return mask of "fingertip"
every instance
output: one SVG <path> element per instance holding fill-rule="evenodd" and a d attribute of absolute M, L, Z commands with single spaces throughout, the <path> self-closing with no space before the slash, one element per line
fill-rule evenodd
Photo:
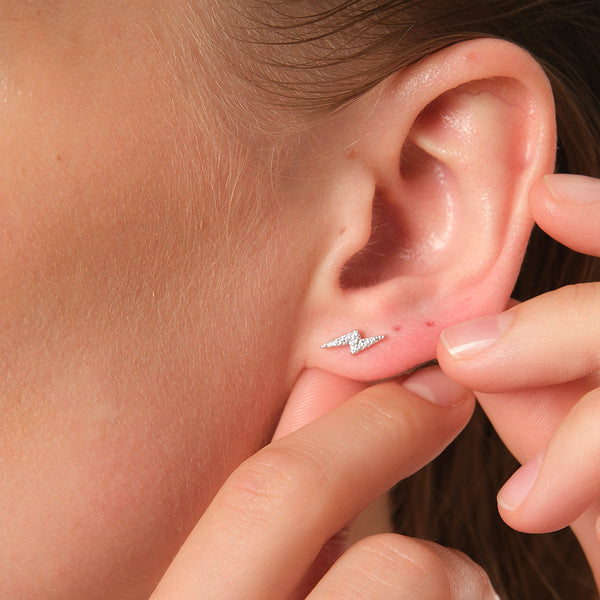
<path fill-rule="evenodd" d="M 469 396 L 468 390 L 461 385 L 450 378 L 439 367 L 431 367 L 416 372 L 402 383 L 403 387 L 418 396 L 430 402 L 439 406 L 451 408 L 459 406 L 465 402 Z"/>
<path fill-rule="evenodd" d="M 453 325 L 443 330 L 440 336 L 440 341 L 449 357 L 455 360 L 464 360 L 473 358 L 496 343 L 511 326 L 514 319 L 514 313 L 509 310 L 499 314 L 482 316 Z"/>
<path fill-rule="evenodd" d="M 578 175 L 564 174 L 555 174 L 553 175 L 547 175 L 543 178 L 543 182 L 547 189 L 547 192 L 555 202 L 574 205 L 579 205 L 594 204 L 600 202 L 600 180 L 590 177 Z"/>
<path fill-rule="evenodd" d="M 600 254 L 600 246 L 597 233 L 600 222 L 600 180 L 585 176 L 565 174 L 555 174 L 546 176 L 534 184 L 530 190 L 529 207 L 531 215 L 542 230 L 565 246 L 584 254 L 596 255 Z"/>
<path fill-rule="evenodd" d="M 553 205 L 556 201 L 550 187 L 549 179 L 552 175 L 546 175 L 541 179 L 537 180 L 530 189 L 529 194 L 529 205 L 533 218 L 541 210 L 545 211 Z"/>
<path fill-rule="evenodd" d="M 531 460 L 524 464 L 521 468 L 517 470 L 499 492 L 497 496 L 498 505 L 504 512 L 513 513 L 518 510 L 525 500 L 530 494 L 538 478 L 538 477 L 545 452 L 541 452 Z"/>
<path fill-rule="evenodd" d="M 367 387 L 367 384 L 339 376 L 327 371 L 316 368 L 311 368 L 303 370 L 291 391 L 273 436 L 273 441 L 289 434 L 320 417 L 328 413 L 347 400 Z"/>

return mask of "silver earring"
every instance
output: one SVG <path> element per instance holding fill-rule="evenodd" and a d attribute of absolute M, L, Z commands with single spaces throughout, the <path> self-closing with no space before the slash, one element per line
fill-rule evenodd
<path fill-rule="evenodd" d="M 356 354 L 376 344 L 385 338 L 384 334 L 374 337 L 362 338 L 358 329 L 341 336 L 321 346 L 324 349 L 346 346 L 350 346 L 350 350 L 352 355 Z"/>

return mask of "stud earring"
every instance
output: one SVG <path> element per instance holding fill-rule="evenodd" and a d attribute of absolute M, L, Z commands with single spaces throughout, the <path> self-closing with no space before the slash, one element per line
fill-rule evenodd
<path fill-rule="evenodd" d="M 386 336 L 382 335 L 372 337 L 362 338 L 358 330 L 353 331 L 341 336 L 321 346 L 322 349 L 327 349 L 336 347 L 349 346 L 352 356 L 367 349 L 383 340 Z"/>

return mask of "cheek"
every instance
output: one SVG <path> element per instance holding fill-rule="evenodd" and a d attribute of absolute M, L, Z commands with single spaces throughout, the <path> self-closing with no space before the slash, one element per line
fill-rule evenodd
<path fill-rule="evenodd" d="M 146 593 L 230 471 L 268 439 L 298 368 L 289 358 L 296 320 L 312 265 L 300 251 L 302 238 L 292 219 L 274 216 L 249 198 L 264 198 L 251 183 L 255 173 L 247 164 L 244 177 L 214 149 L 214 132 L 182 117 L 189 107 L 175 96 L 173 80 L 153 43 L 107 19 L 86 37 L 103 50 L 97 56 L 73 37 L 70 50 L 58 46 L 48 30 L 16 32 L 10 40 L 17 51 L 18 34 L 36 40 L 3 66 L 0 135 L 8 160 L 0 162 L 0 271 L 4 281 L 0 296 L 0 388 L 3 416 L 0 426 L 0 470 L 11 483 L 0 492 L 0 564 L 12 564 L 13 582 L 0 581 L 0 587 L 14 590 L 14 597 L 42 595 L 54 586 L 75 597 L 105 598 L 136 573 L 136 582 Z M 225 210 L 232 197 L 230 183 L 234 177 L 244 202 Z M 136 39 L 135 51 L 119 39 Z M 217 166 L 206 169 L 207 157 Z"/>
<path fill-rule="evenodd" d="M 27 380 L 27 389 L 20 388 L 21 406 L 10 406 L 1 427 L 0 464 L 12 483 L 0 499 L 0 561 L 11 563 L 18 580 L 13 597 L 43 595 L 45 588 L 73 586 L 72 597 L 118 597 L 119 588 L 136 573 L 135 582 L 146 596 L 230 471 L 269 440 L 295 369 L 288 358 L 300 296 L 290 295 L 287 279 L 275 285 L 267 268 L 295 273 L 299 284 L 301 265 L 281 260 L 285 253 L 258 244 L 255 250 L 249 247 L 234 262 L 219 261 L 220 266 L 211 277 L 208 292 L 202 285 L 194 286 L 201 301 L 184 309 L 160 301 L 161 310 L 140 304 L 144 319 L 135 318 L 133 326 L 120 304 L 114 307 L 109 340 L 92 331 L 89 320 L 78 320 L 73 327 L 87 333 L 76 340 L 76 350 L 60 343 L 54 348 L 61 361 L 32 353 L 29 360 L 49 376 Z M 27 569 L 36 564 L 36 578 L 31 579 Z M 273 250 L 278 259 L 266 260 Z"/>
<path fill-rule="evenodd" d="M 5 159 L 0 162 L 0 270 L 6 283 L 6 295 L 20 294 L 19 303 L 24 306 L 36 299 L 41 310 L 53 284 L 70 278 L 71 289 L 85 296 L 92 296 L 101 283 L 99 273 L 114 264 L 117 257 L 123 262 L 146 232 L 155 229 L 157 205 L 170 153 L 177 133 L 164 88 L 167 84 L 156 51 L 131 31 L 132 40 L 140 41 L 137 53 L 117 39 L 127 31 L 115 32 L 109 15 L 89 14 L 90 25 L 75 8 L 68 28 L 60 11 L 46 13 L 23 9 L 14 21 L 0 21 L 7 57 L 0 64 L 4 95 L 0 108 L 0 136 Z M 69 308 L 76 311 L 78 302 L 74 300 Z M 145 53 L 144 70 L 139 63 Z"/>
<path fill-rule="evenodd" d="M 288 383 L 287 349 L 294 301 L 281 311 L 286 285 L 273 285 L 271 273 L 290 263 L 283 250 L 266 245 L 267 233 L 255 217 L 254 227 L 224 214 L 222 220 L 207 218 L 208 208 L 228 201 L 222 192 L 230 175 L 204 176 L 206 157 L 215 155 L 213 134 L 194 133 L 182 116 L 188 108 L 174 96 L 172 79 L 152 42 L 107 20 L 97 19 L 98 31 L 80 33 L 93 47 L 84 46 L 68 31 L 69 46 L 58 46 L 49 26 L 27 24 L 2 38 L 13 50 L 0 75 L 0 137 L 5 158 L 0 163 L 0 392 L 3 419 L 0 425 L 0 471 L 7 484 L 0 487 L 0 564 L 11 564 L 11 580 L 0 574 L 0 588 L 13 591 L 12 597 L 45 596 L 49 588 L 61 589 L 66 597 L 116 597 L 122 583 L 148 591 L 227 474 L 268 438 Z M 119 40 L 119 36 L 137 41 L 135 51 Z"/>

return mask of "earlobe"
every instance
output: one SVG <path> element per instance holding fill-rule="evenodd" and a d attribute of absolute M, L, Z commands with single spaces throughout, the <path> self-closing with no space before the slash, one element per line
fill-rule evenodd
<path fill-rule="evenodd" d="M 550 87 L 540 67 L 523 50 L 500 40 L 478 40 L 453 46 L 385 83 L 371 106 L 364 104 L 365 115 L 352 132 L 352 123 L 346 123 L 356 157 L 357 186 L 344 199 L 331 197 L 333 212 L 338 204 L 344 212 L 344 237 L 332 231 L 331 250 L 325 258 L 309 297 L 304 352 L 306 367 L 318 367 L 348 378 L 374 380 L 393 376 L 433 358 L 440 330 L 453 322 L 503 309 L 514 284 L 532 225 L 527 209 L 527 193 L 534 180 L 553 169 L 555 142 L 553 102 Z M 331 178 L 349 168 L 332 165 Z M 348 346 L 329 344 L 347 335 Z M 352 346 L 363 351 L 351 353 Z"/>

